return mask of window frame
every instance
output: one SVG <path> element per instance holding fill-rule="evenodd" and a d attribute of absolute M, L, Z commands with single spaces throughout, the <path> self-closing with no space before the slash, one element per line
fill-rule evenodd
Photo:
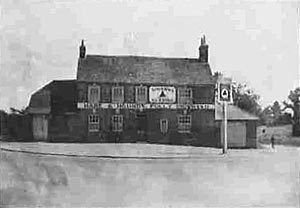
<path fill-rule="evenodd" d="M 160 129 L 161 133 L 166 134 L 168 132 L 169 128 L 169 124 L 168 119 L 167 119 L 163 118 L 165 119 L 160 119 Z M 167 122 L 166 123 L 166 125 L 164 126 L 166 126 L 164 130 L 163 127 L 163 121 Z"/>
<path fill-rule="evenodd" d="M 135 99 L 136 103 L 142 104 L 147 103 L 148 97 L 148 90 L 147 86 L 136 86 L 135 89 Z M 144 99 L 139 99 L 139 90 L 141 90 L 141 89 L 145 90 Z"/>
<path fill-rule="evenodd" d="M 119 115 L 119 114 L 117 115 L 113 115 L 111 119 L 113 120 L 111 120 L 112 124 L 112 131 L 115 132 L 121 132 L 123 131 L 124 119 L 123 115 Z M 117 118 L 117 123 L 115 123 L 115 118 Z"/>
<path fill-rule="evenodd" d="M 89 85 L 88 88 L 88 103 L 93 103 L 91 104 L 99 103 L 101 98 L 101 91 L 100 91 L 101 89 L 99 85 L 93 84 L 94 85 Z M 94 100 L 92 100 L 92 95 L 91 93 L 92 89 L 96 89 L 98 90 L 97 97 L 94 102 Z"/>
<path fill-rule="evenodd" d="M 100 116 L 97 114 L 89 114 L 88 117 L 88 131 L 91 132 L 99 132 L 100 128 Z M 97 127 L 95 128 L 90 128 L 92 127 Z M 93 117 L 92 119 L 90 118 Z"/>
<path fill-rule="evenodd" d="M 178 127 L 178 132 L 181 133 L 189 133 L 191 132 L 192 122 L 192 116 L 190 115 L 186 115 L 182 114 L 184 115 L 178 115 L 178 119 L 177 123 Z M 190 122 L 185 122 L 187 121 L 187 117 L 189 121 Z M 185 118 L 182 117 L 186 117 L 186 118 Z M 183 120 L 184 122 L 181 121 Z"/>
<path fill-rule="evenodd" d="M 188 87 L 181 87 L 177 89 L 178 103 L 179 104 L 192 104 L 193 97 L 193 93 L 192 88 Z M 187 91 L 189 91 L 190 96 L 187 96 Z"/>
<path fill-rule="evenodd" d="M 113 86 L 112 89 L 112 103 L 124 103 L 124 86 Z M 121 89 L 122 94 L 120 98 L 121 99 L 115 99 L 115 90 L 118 90 L 116 89 Z"/>

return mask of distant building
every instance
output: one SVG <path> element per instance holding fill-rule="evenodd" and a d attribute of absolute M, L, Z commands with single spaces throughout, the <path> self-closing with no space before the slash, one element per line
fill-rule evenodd
<path fill-rule="evenodd" d="M 86 49 L 83 40 L 80 47 L 76 80 L 61 80 L 53 81 L 32 95 L 29 106 L 28 111 L 32 116 L 32 129 L 35 140 L 72 142 L 139 142 L 192 145 L 199 146 L 212 146 L 217 147 L 221 145 L 221 132 L 219 111 L 215 99 L 216 80 L 208 63 L 208 45 L 203 37 L 199 49 L 199 58 L 167 58 L 136 56 L 116 56 L 86 55 Z M 229 130 L 229 146 L 244 147 L 256 147 L 256 118 L 232 106 L 229 110 L 229 119 L 231 113 L 235 113 L 229 125 L 233 131 Z"/>

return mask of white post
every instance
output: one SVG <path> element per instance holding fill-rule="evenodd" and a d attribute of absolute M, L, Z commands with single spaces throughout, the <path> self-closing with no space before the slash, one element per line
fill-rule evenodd
<path fill-rule="evenodd" d="M 227 152 L 227 102 L 223 102 L 223 154 L 226 154 Z"/>

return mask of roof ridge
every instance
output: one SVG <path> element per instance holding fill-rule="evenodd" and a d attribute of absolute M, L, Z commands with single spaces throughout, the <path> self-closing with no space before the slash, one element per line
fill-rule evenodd
<path fill-rule="evenodd" d="M 58 82 L 71 81 L 76 81 L 76 79 L 55 79 L 51 81 L 54 82 Z"/>
<path fill-rule="evenodd" d="M 111 58 L 142 58 L 157 59 L 161 59 L 180 60 L 193 60 L 197 61 L 200 59 L 196 58 L 180 57 L 167 57 L 161 56 L 163 57 L 156 56 L 152 56 L 136 55 L 107 55 L 91 54 L 87 54 L 86 57 L 89 58 L 87 57 L 93 58 L 91 57 L 99 58 L 101 57 L 106 58 L 104 57 Z M 199 63 L 203 64 L 207 64 L 209 63 L 204 63 L 199 61 Z"/>

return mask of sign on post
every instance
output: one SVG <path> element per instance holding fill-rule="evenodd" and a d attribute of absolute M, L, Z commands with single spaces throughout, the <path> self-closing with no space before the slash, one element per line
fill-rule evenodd
<path fill-rule="evenodd" d="M 227 110 L 227 104 L 233 102 L 232 89 L 232 84 L 229 82 L 221 82 L 219 83 L 218 84 L 218 100 L 221 104 L 222 102 L 222 111 L 223 117 L 222 121 L 223 129 L 223 150 L 223 154 L 226 154 L 227 150 Z"/>
<path fill-rule="evenodd" d="M 233 102 L 232 97 L 232 85 L 229 83 L 219 83 L 218 95 L 218 99 L 220 102 L 224 102 L 231 103 Z"/>

